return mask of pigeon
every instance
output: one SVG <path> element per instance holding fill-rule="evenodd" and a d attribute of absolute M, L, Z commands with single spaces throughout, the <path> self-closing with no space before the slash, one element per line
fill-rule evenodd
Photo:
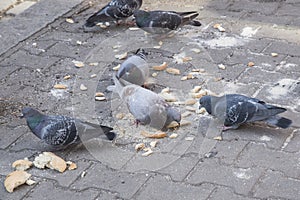
<path fill-rule="evenodd" d="M 134 11 L 140 8 L 142 4 L 142 0 L 111 0 L 109 3 L 100 10 L 91 16 L 86 20 L 85 26 L 88 27 L 92 27 L 98 24 L 99 23 L 104 23 L 114 22 L 120 20 L 124 20 L 132 15 Z"/>
<path fill-rule="evenodd" d="M 237 129 L 240 125 L 249 122 L 264 121 L 268 124 L 282 128 L 288 128 L 292 124 L 292 120 L 282 117 L 276 115 L 284 112 L 287 110 L 284 108 L 268 104 L 258 99 L 249 97 L 243 95 L 237 94 L 228 94 L 220 97 L 212 96 L 204 96 L 199 100 L 200 106 L 205 108 L 208 113 L 216 117 L 224 122 L 223 130 L 233 129 Z"/>
<path fill-rule="evenodd" d="M 135 117 L 137 125 L 139 124 L 145 125 L 149 125 L 154 128 L 161 130 L 167 130 L 168 126 L 171 122 L 176 121 L 180 126 L 181 116 L 179 111 L 167 103 L 162 97 L 155 93 L 142 87 L 137 85 L 131 84 L 125 86 L 118 80 L 116 76 L 112 76 L 115 83 L 115 90 L 119 95 L 121 99 L 125 102 L 131 114 Z"/>
<path fill-rule="evenodd" d="M 55 147 L 61 147 L 66 146 L 77 143 L 83 142 L 96 137 L 104 133 L 108 139 L 113 140 L 116 135 L 113 131 L 112 133 L 112 128 L 109 127 L 81 121 L 81 120 L 65 116 L 57 115 L 45 115 L 41 113 L 37 110 L 33 108 L 27 107 L 22 108 L 22 115 L 21 117 L 26 119 L 28 126 L 33 133 L 39 138 L 48 144 Z"/>
<path fill-rule="evenodd" d="M 130 83 L 135 84 L 140 86 L 144 85 L 149 78 L 149 67 L 147 62 L 146 61 L 146 57 L 147 53 L 142 49 L 138 49 L 135 54 L 126 59 L 121 65 L 118 71 L 116 76 L 118 79 L 122 79 Z"/>
<path fill-rule="evenodd" d="M 189 24 L 195 26 L 201 26 L 201 22 L 194 20 L 199 14 L 195 11 L 187 12 L 164 11 L 152 11 L 148 12 L 143 10 L 135 10 L 134 12 L 134 16 L 136 23 L 137 26 L 145 31 L 149 33 L 156 34 L 168 34 L 176 30 L 180 27 L 186 24 Z"/>

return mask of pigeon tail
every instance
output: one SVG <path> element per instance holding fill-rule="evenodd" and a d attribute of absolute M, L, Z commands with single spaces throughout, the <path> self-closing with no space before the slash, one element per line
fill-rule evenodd
<path fill-rule="evenodd" d="M 278 117 L 278 116 L 276 117 L 272 117 L 266 120 L 267 123 L 281 128 L 287 128 L 292 124 L 292 120 L 282 117 Z"/>
<path fill-rule="evenodd" d="M 94 27 L 96 24 L 94 22 L 88 21 L 83 25 L 86 27 Z"/>
<path fill-rule="evenodd" d="M 271 116 L 277 115 L 277 114 L 285 112 L 287 110 L 284 108 L 271 105 L 266 105 L 266 106 L 268 110 L 268 114 Z"/>
<path fill-rule="evenodd" d="M 188 24 L 192 23 L 195 18 L 199 15 L 197 12 L 184 12 L 179 14 L 183 17 L 182 20 L 182 24 Z M 201 25 L 200 21 L 199 23 L 194 22 L 195 24 L 199 24 L 200 22 L 200 26 Z"/>
<path fill-rule="evenodd" d="M 199 26 L 198 27 L 202 25 L 200 21 L 194 20 L 193 20 L 189 22 L 189 25 L 195 26 Z"/>
<path fill-rule="evenodd" d="M 116 136 L 116 135 L 113 131 L 112 133 L 113 128 L 102 125 L 99 126 L 102 128 L 102 129 L 104 133 L 108 139 L 109 140 L 113 140 Z"/>

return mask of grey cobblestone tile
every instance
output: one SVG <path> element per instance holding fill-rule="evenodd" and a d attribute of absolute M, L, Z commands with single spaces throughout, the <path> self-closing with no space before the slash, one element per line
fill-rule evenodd
<path fill-rule="evenodd" d="M 159 199 L 163 196 L 164 199 L 169 200 L 174 199 L 175 196 L 178 199 L 202 200 L 206 199 L 214 187 L 209 185 L 197 186 L 189 186 L 183 183 L 175 183 L 169 180 L 165 177 L 158 175 L 154 177 L 151 177 L 149 181 L 147 181 L 147 182 L 144 187 L 145 187 L 141 193 L 137 195 L 135 199 L 143 199 L 147 200 L 154 199 Z M 163 187 L 163 194 L 160 192 Z M 176 194 L 173 193 L 176 192 Z"/>
<path fill-rule="evenodd" d="M 78 189 L 80 190 L 90 188 L 90 187 L 103 189 L 118 193 L 121 198 L 125 198 L 130 199 L 139 189 L 146 181 L 149 177 L 145 174 L 141 174 L 133 173 L 123 172 L 112 170 L 106 167 L 99 163 L 92 166 L 87 172 L 86 176 L 77 181 L 70 187 L 73 189 Z"/>
<path fill-rule="evenodd" d="M 180 159 L 180 157 L 167 154 L 155 153 L 155 149 L 154 152 L 151 156 L 146 157 L 139 155 L 137 155 L 129 161 L 127 162 L 125 167 L 124 168 L 125 171 L 133 172 L 150 171 L 155 171 L 166 168 L 167 167 L 171 165 L 179 159 Z"/>
<path fill-rule="evenodd" d="M 267 199 L 271 197 L 272 198 L 277 197 L 285 199 L 295 199 L 293 200 L 299 199 L 300 193 L 299 189 L 300 185 L 300 181 L 299 179 L 295 179 L 289 178 L 278 172 L 269 170 L 262 178 L 259 183 L 255 188 L 254 196 L 257 197 Z"/>
<path fill-rule="evenodd" d="M 175 161 L 168 166 L 167 166 L 160 170 L 158 170 L 158 172 L 169 175 L 173 181 L 180 182 L 182 182 L 185 178 L 190 172 L 194 167 L 199 160 L 199 157 L 195 155 L 186 155 L 184 156 L 183 156 L 179 159 Z"/>
<path fill-rule="evenodd" d="M 100 192 L 96 190 L 91 188 L 83 191 L 75 191 L 60 187 L 56 186 L 54 182 L 52 181 L 46 180 L 37 184 L 37 185 L 28 195 L 27 194 L 25 198 L 22 198 L 26 200 L 45 199 L 75 199 L 73 200 L 80 199 L 92 199 L 96 198 L 99 193 Z"/>
<path fill-rule="evenodd" d="M 297 12 L 298 8 L 298 7 L 292 4 L 282 4 L 279 8 L 276 14 L 282 16 L 286 15 L 289 16 L 300 16 L 299 12 Z"/>
<path fill-rule="evenodd" d="M 237 162 L 237 166 L 245 168 L 250 168 L 258 166 L 261 167 L 279 171 L 283 172 L 286 176 L 292 177 L 294 178 L 298 178 L 300 177 L 299 162 L 298 158 L 299 158 L 300 153 L 293 153 L 283 152 L 279 150 L 272 150 L 265 148 L 265 145 L 261 144 L 259 144 L 251 143 L 241 154 Z"/>
<path fill-rule="evenodd" d="M 217 152 L 217 154 L 215 157 L 220 159 L 220 162 L 225 164 L 228 165 L 233 165 L 236 160 L 238 156 L 242 151 L 248 142 L 246 141 L 237 141 L 234 140 L 230 141 L 224 141 L 218 142 L 212 152 Z"/>
<path fill-rule="evenodd" d="M 81 161 L 77 161 L 71 160 L 76 163 L 77 167 L 77 169 L 73 170 L 67 170 L 63 173 L 50 169 L 41 169 L 33 168 L 28 171 L 30 173 L 35 176 L 46 179 L 51 179 L 56 181 L 59 186 L 67 188 L 76 180 L 80 177 L 81 177 L 82 172 L 87 170 L 86 169 L 92 164 L 90 163 L 91 162 L 79 160 Z M 59 152 L 53 152 L 57 155 L 60 156 L 67 161 L 69 160 L 63 156 L 61 156 Z"/>
<path fill-rule="evenodd" d="M 31 190 L 33 186 L 24 185 L 19 187 L 15 189 L 13 193 L 8 193 L 5 188 L 3 184 L 5 179 L 6 174 L 5 176 L 0 175 L 0 180 L 1 184 L 0 189 L 1 199 L 5 199 L 10 200 L 10 199 L 19 200 L 23 197 Z"/>
<path fill-rule="evenodd" d="M 284 147 L 283 150 L 289 152 L 294 152 L 292 153 L 299 152 L 300 150 L 300 130 L 295 130 L 293 134 L 293 136 L 290 140 L 289 142 L 288 140 L 286 146 L 282 146 Z"/>
<path fill-rule="evenodd" d="M 1 65 L 6 66 L 18 66 L 32 68 L 37 68 L 42 69 L 46 68 L 50 66 L 59 60 L 59 58 L 55 57 L 42 57 L 34 55 L 30 55 L 28 52 L 20 50 L 21 51 L 19 51 L 8 58 L 1 62 Z"/>
<path fill-rule="evenodd" d="M 26 158 L 24 157 L 30 158 L 36 154 L 36 152 L 34 151 L 27 150 L 23 150 L 18 152 L 14 152 L 7 150 L 0 150 L 0 152 L 1 158 L 5 158 L 5 160 L 3 159 L 0 160 L 0 175 L 6 176 L 7 175 L 14 170 L 12 167 L 12 163 L 17 160 L 22 159 Z"/>
<path fill-rule="evenodd" d="M 230 197 L 230 200 L 253 200 L 257 198 L 255 198 L 249 197 L 236 194 L 232 191 L 232 189 L 224 187 L 219 186 L 212 192 L 208 199 L 209 200 L 228 200 Z"/>
<path fill-rule="evenodd" d="M 264 15 L 270 15 L 274 13 L 277 9 L 279 7 L 279 3 L 275 1 L 271 2 L 268 2 L 267 6 L 263 6 L 263 4 L 259 2 L 249 1 L 245 1 L 241 0 L 239 1 L 235 1 L 232 5 L 228 7 L 228 10 L 231 11 L 237 12 L 246 11 L 249 13 L 260 13 Z"/>
<path fill-rule="evenodd" d="M 279 41 L 281 42 L 274 42 L 269 46 L 265 49 L 264 53 L 269 53 L 269 54 L 273 52 L 277 52 L 279 54 L 283 54 L 293 56 L 300 56 L 300 46 L 296 44 L 292 43 L 283 42 Z"/>
<path fill-rule="evenodd" d="M 38 31 L 59 16 L 70 10 L 74 6 L 79 4 L 83 0 L 69 1 L 71 0 L 59 1 L 56 0 L 55 2 L 41 1 L 23 12 L 12 20 L 9 20 L 2 23 L 3 33 L 2 31 L 0 39 L 1 43 L 0 54 L 2 54 L 12 47 Z M 38 18 L 39 20 L 32 21 L 32 18 Z M 48 12 L 50 9 L 52 12 Z"/>
<path fill-rule="evenodd" d="M 2 133 L 6 133 L 5 137 L 1 137 L 0 140 L 0 149 L 4 149 L 8 147 L 10 145 L 26 132 L 25 127 L 21 126 L 12 128 L 5 125 L 1 125 L 3 126 L 0 126 L 0 130 Z"/>
<path fill-rule="evenodd" d="M 229 130 L 223 133 L 223 139 L 226 140 L 237 140 L 250 141 L 254 141 L 258 143 L 265 143 L 269 148 L 274 149 L 280 149 L 283 144 L 288 136 L 292 133 L 292 130 L 289 130 L 277 129 L 273 127 L 267 127 L 267 125 L 258 123 L 253 125 L 249 124 L 245 125 L 236 130 Z"/>
<path fill-rule="evenodd" d="M 218 163 L 217 159 L 207 159 L 203 161 L 205 162 L 200 163 L 195 167 L 194 171 L 190 174 L 186 180 L 188 183 L 193 184 L 209 183 L 221 185 L 233 188 L 234 192 L 238 194 L 247 195 L 250 193 L 251 189 L 257 181 L 261 175 L 264 169 L 258 167 L 246 168 L 234 168 L 230 166 L 225 166 Z"/>

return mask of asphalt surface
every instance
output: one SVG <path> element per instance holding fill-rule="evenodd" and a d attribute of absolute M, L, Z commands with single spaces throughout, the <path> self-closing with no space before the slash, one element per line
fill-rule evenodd
<path fill-rule="evenodd" d="M 40 0 L 19 14 L 9 14 L 9 8 L 1 12 L 0 29 L 0 82 L 1 86 L 0 99 L 0 180 L 0 199 L 102 199 L 272 199 L 299 199 L 300 195 L 300 125 L 300 27 L 300 4 L 297 0 L 275 1 L 260 0 L 234 1 L 229 0 L 199 1 L 161 1 L 157 2 L 145 1 L 142 8 L 185 11 L 196 10 L 201 14 L 196 18 L 202 22 L 202 27 L 183 26 L 173 37 L 157 40 L 141 31 L 122 26 L 96 30 L 84 31 L 82 26 L 88 17 L 106 3 L 105 1 L 59 0 Z M 170 87 L 170 94 L 177 100 L 171 104 L 187 115 L 184 119 L 188 124 L 176 130 L 168 130 L 167 135 L 177 134 L 177 138 L 149 139 L 141 135 L 141 131 L 156 132 L 148 127 L 143 126 L 133 127 L 133 118 L 115 94 L 107 90 L 107 86 L 112 84 L 111 77 L 114 72 L 113 68 L 123 62 L 115 57 L 126 52 L 130 55 L 141 46 L 149 52 L 149 63 L 153 66 L 166 62 L 168 66 L 180 70 L 180 75 L 169 74 L 163 71 L 150 71 L 157 85 L 152 90 L 159 93 L 165 87 Z M 287 129 L 279 129 L 260 123 L 246 125 L 237 130 L 231 130 L 223 133 L 221 142 L 219 140 L 221 123 L 207 114 L 199 113 L 198 103 L 187 105 L 185 100 L 196 100 L 189 92 L 196 86 L 202 86 L 201 92 L 216 94 L 239 93 L 262 99 L 269 103 L 285 107 L 289 110 L 282 115 L 294 120 L 292 126 Z M 114 143 L 107 142 L 104 137 L 87 142 L 83 145 L 61 150 L 55 150 L 43 143 L 30 132 L 24 120 L 18 117 L 20 109 L 27 104 L 49 114 L 63 114 L 106 125 L 113 126 L 118 133 L 118 137 Z M 28 169 L 36 184 L 19 186 L 13 193 L 8 193 L 3 186 L 4 179 L 13 169 L 10 165 L 16 160 L 27 157 L 31 161 L 42 151 L 52 151 L 66 160 L 71 160 L 77 164 L 77 169 L 62 173 L 49 169 Z M 144 151 L 136 152 L 135 145 L 142 142 L 149 148 L 152 141 L 159 141 L 150 156 L 143 156 Z M 95 92 L 104 92 L 106 101 L 95 101 Z M 54 84 L 63 84 L 68 87 L 64 90 L 54 89 Z M 180 79 L 193 71 L 193 78 L 185 81 Z M 222 32 L 214 28 L 218 23 L 226 30 Z M 83 62 L 84 67 L 75 67 L 75 61 Z M 82 84 L 88 89 L 82 91 Z M 181 63 L 183 57 L 188 60 Z M 69 79 L 63 78 L 70 75 Z"/>

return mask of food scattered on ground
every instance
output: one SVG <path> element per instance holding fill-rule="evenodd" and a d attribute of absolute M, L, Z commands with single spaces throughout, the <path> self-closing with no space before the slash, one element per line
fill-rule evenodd
<path fill-rule="evenodd" d="M 44 169 L 45 167 L 56 170 L 62 173 L 63 172 L 66 170 L 67 166 L 66 162 L 63 159 L 51 152 L 43 152 L 43 153 L 36 157 L 35 158 L 33 162 L 34 166 L 41 169 Z"/>
<path fill-rule="evenodd" d="M 30 168 L 33 164 L 32 162 L 27 159 L 22 159 L 24 160 L 18 160 L 13 163 L 12 166 L 14 168 L 17 170 L 22 171 L 24 171 Z"/>
<path fill-rule="evenodd" d="M 4 185 L 6 189 L 9 193 L 12 193 L 16 187 L 17 187 L 26 183 L 26 182 L 31 176 L 32 175 L 24 171 L 14 171 L 6 176 L 4 183 Z"/>
<path fill-rule="evenodd" d="M 143 131 L 142 130 L 141 135 L 147 138 L 152 138 L 159 139 L 167 137 L 167 134 L 165 132 L 159 131 L 153 134 L 146 132 L 147 131 Z"/>

